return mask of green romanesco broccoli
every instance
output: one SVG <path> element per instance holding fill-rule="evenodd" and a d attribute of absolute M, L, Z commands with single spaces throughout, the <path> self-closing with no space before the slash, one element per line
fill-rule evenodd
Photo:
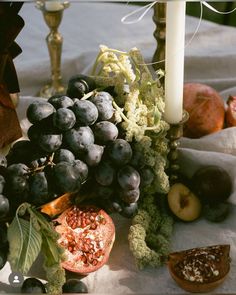
<path fill-rule="evenodd" d="M 47 286 L 47 293 L 51 295 L 58 295 L 62 294 L 62 287 L 66 280 L 65 270 L 60 266 L 59 265 L 55 265 L 55 267 L 45 268 L 47 278 L 48 282 L 46 288 Z"/>
<path fill-rule="evenodd" d="M 135 215 L 132 221 L 132 225 L 141 224 L 144 229 L 147 230 L 148 230 L 151 219 L 151 217 L 148 213 L 148 212 L 142 209 L 139 209 L 139 214 Z"/>
<path fill-rule="evenodd" d="M 155 199 L 154 195 L 149 194 L 144 197 L 141 202 L 138 212 L 134 217 L 132 221 L 132 224 L 129 230 L 128 239 L 130 249 L 134 257 L 135 262 L 138 268 L 141 269 L 147 266 L 158 267 L 164 264 L 170 251 L 170 238 L 172 233 L 173 227 L 173 218 L 167 214 L 164 205 L 160 202 L 159 207 L 155 203 Z"/>
<path fill-rule="evenodd" d="M 149 265 L 154 266 L 152 267 L 157 267 L 161 266 L 161 257 L 154 251 L 149 248 L 146 243 L 145 239 L 146 235 L 146 231 L 145 230 L 141 224 L 136 224 L 131 226 L 129 231 L 128 238 L 130 249 L 134 256 L 136 265 L 137 265 L 139 269 L 141 269 Z"/>

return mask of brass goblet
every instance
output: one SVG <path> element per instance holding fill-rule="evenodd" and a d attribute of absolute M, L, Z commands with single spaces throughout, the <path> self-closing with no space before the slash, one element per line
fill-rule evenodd
<path fill-rule="evenodd" d="M 65 8 L 69 7 L 69 1 L 58 2 L 60 1 L 43 1 L 41 0 L 36 2 L 36 7 L 42 11 L 45 21 L 50 30 L 50 31 L 46 38 L 50 58 L 51 70 L 51 79 L 50 83 L 44 86 L 39 92 L 39 96 L 43 97 L 48 98 L 56 94 L 65 94 L 66 89 L 63 85 L 62 81 L 61 68 L 61 55 L 62 49 L 63 39 L 62 35 L 58 32 L 58 28 L 62 20 L 63 12 Z"/>

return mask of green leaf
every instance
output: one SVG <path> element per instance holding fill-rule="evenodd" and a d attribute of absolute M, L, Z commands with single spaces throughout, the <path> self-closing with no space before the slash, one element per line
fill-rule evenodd
<path fill-rule="evenodd" d="M 36 218 L 41 228 L 41 231 L 44 231 L 45 236 L 46 235 L 46 231 L 48 236 L 52 236 L 56 241 L 59 237 L 59 235 L 54 229 L 52 223 L 48 222 L 46 218 L 42 215 L 43 214 L 39 212 L 34 208 L 32 207 L 28 209 L 32 219 L 32 216 Z"/>
<path fill-rule="evenodd" d="M 63 257 L 63 250 L 56 241 L 54 236 L 49 236 L 47 231 L 46 230 L 42 230 L 43 241 L 42 244 L 42 252 L 44 256 L 44 264 L 43 266 L 45 270 L 48 282 L 47 287 L 48 293 L 51 294 L 62 294 L 62 287 L 65 282 L 65 271 L 62 267 L 61 264 Z"/>
<path fill-rule="evenodd" d="M 25 275 L 26 275 L 29 270 L 39 254 L 41 249 L 42 241 L 42 236 L 40 232 L 35 229 L 30 218 L 30 221 L 19 218 L 16 214 L 16 216 L 13 220 L 8 229 L 9 253 L 8 260 L 10 264 L 13 271 L 18 271 Z"/>
<path fill-rule="evenodd" d="M 49 267 L 56 264 L 60 264 L 62 255 L 61 250 L 58 244 L 57 245 L 57 241 L 51 237 L 44 231 L 42 231 L 43 239 L 42 246 L 42 250 L 44 254 L 45 258 L 44 260 L 45 262 L 45 266 Z"/>
<path fill-rule="evenodd" d="M 161 116 L 161 115 L 157 107 L 158 106 L 154 106 L 153 117 L 154 115 L 154 125 L 157 125 L 159 123 Z"/>

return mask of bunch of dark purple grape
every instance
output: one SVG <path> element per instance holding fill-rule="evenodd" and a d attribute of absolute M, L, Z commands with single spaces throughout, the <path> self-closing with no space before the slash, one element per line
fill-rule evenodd
<path fill-rule="evenodd" d="M 23 202 L 28 202 L 37 206 L 44 204 L 67 192 L 75 192 L 83 190 L 92 191 L 96 197 L 95 202 L 110 212 L 117 211 L 127 217 L 132 217 L 137 208 L 137 204 L 140 194 L 140 175 L 138 171 L 139 163 L 134 161 L 134 155 L 131 144 L 122 138 L 122 133 L 114 120 L 113 98 L 108 91 L 96 91 L 87 99 L 83 98 L 84 94 L 95 89 L 95 85 L 90 77 L 78 76 L 70 79 L 68 86 L 67 95 L 62 96 L 58 95 L 53 96 L 46 101 L 36 101 L 29 105 L 26 116 L 32 125 L 28 130 L 28 140 L 17 141 L 13 146 L 7 156 L 7 164 L 4 168 L 4 173 L 0 173 L 0 196 L 6 204 L 4 206 L 13 211 Z"/>

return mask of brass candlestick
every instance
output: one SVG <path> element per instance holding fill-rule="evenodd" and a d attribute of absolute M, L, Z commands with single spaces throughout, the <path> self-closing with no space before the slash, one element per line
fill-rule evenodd
<path fill-rule="evenodd" d="M 43 97 L 48 98 L 56 94 L 65 94 L 65 87 L 63 86 L 61 72 L 61 55 L 62 49 L 63 39 L 62 35 L 58 32 L 58 28 L 62 20 L 63 12 L 65 8 L 69 7 L 69 2 L 67 1 L 62 2 L 52 1 L 41 1 L 36 1 L 36 7 L 42 11 L 44 19 L 50 30 L 50 33 L 47 35 L 46 40 L 48 48 L 50 58 L 51 70 L 51 82 L 43 87 L 39 92 L 39 96 Z"/>
<path fill-rule="evenodd" d="M 165 55 L 165 47 L 166 27 L 166 3 L 161 3 L 157 2 L 154 6 L 154 9 L 153 20 L 156 26 L 156 28 L 154 32 L 154 36 L 156 40 L 157 44 L 157 48 L 155 52 L 153 57 L 152 62 L 154 62 L 153 67 L 156 70 L 160 69 L 164 70 L 165 68 L 165 61 L 164 63 Z M 157 62 L 159 63 L 154 63 Z"/>
<path fill-rule="evenodd" d="M 179 123 L 175 124 L 171 124 L 167 135 L 169 142 L 169 148 L 170 150 L 168 155 L 169 165 L 168 172 L 170 183 L 171 184 L 172 184 L 178 181 L 179 175 L 179 169 L 180 169 L 178 161 L 178 154 L 179 140 L 183 134 L 183 126 L 187 121 L 189 117 L 189 116 L 188 112 L 184 110 L 183 113 L 183 117 L 181 121 Z"/>

